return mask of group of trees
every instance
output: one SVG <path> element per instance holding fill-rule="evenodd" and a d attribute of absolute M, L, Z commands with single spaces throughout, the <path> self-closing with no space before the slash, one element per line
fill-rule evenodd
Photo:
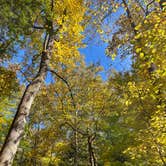
<path fill-rule="evenodd" d="M 16 0 L 1 0 L 0 27 L 0 149 L 0 165 L 4 166 L 9 165 L 38 165 L 91 166 L 135 165 L 144 166 L 166 166 L 166 114 L 165 109 L 166 97 L 166 60 L 165 56 L 166 48 L 165 44 L 166 40 L 166 2 L 162 0 L 158 1 L 126 0 L 50 0 Z M 111 71 L 107 80 L 103 80 L 99 73 L 104 69 L 98 64 L 86 64 L 78 49 L 85 46 L 84 39 L 90 43 L 99 38 L 108 44 L 105 53 L 113 59 L 119 56 L 123 59 L 131 57 L 132 63 L 131 70 L 125 72 Z"/>

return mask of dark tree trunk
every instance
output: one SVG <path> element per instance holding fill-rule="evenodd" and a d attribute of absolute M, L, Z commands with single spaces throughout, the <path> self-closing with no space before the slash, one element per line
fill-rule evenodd
<path fill-rule="evenodd" d="M 95 154 L 93 149 L 93 145 L 92 145 L 94 140 L 94 136 L 89 136 L 88 139 L 88 146 L 89 160 L 90 166 L 97 166 L 97 164 Z"/>
<path fill-rule="evenodd" d="M 74 166 L 78 166 L 78 139 L 77 126 L 77 122 L 75 122 L 75 126 L 74 137 L 74 152 L 75 150 L 74 159 Z"/>

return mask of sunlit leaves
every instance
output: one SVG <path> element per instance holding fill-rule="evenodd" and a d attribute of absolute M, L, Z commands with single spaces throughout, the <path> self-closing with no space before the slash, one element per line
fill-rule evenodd
<path fill-rule="evenodd" d="M 135 136 L 135 140 L 138 144 L 134 146 L 129 147 L 124 153 L 129 153 L 134 162 L 140 161 L 145 165 L 150 165 L 154 164 L 161 165 L 165 163 L 165 156 L 164 158 L 165 151 L 164 128 L 165 128 L 164 124 L 166 121 L 164 107 L 165 109 L 165 96 L 164 98 L 165 90 L 165 79 L 162 73 L 164 74 L 166 61 L 165 60 L 165 45 L 163 44 L 166 40 L 165 35 L 165 11 L 155 11 L 148 15 L 144 22 L 138 25 L 135 29 L 139 31 L 135 37 L 134 47 L 136 53 L 135 62 L 133 66 L 135 71 L 137 75 L 134 82 L 129 82 L 128 87 L 130 92 L 128 97 L 131 102 L 130 107 L 135 109 L 137 114 L 136 120 L 139 122 L 144 124 L 144 127 L 140 125 L 140 128 Z"/>
<path fill-rule="evenodd" d="M 55 67 L 56 63 L 68 64 L 68 65 L 73 63 L 74 59 L 79 56 L 78 47 L 79 49 L 82 45 L 82 41 L 83 37 L 82 33 L 84 29 L 83 25 L 80 23 L 83 21 L 84 13 L 86 8 L 84 6 L 82 1 L 70 0 L 66 0 L 64 4 L 63 4 L 59 1 L 56 2 L 54 7 L 55 13 L 55 19 L 54 17 L 57 28 L 59 25 L 59 34 L 57 35 L 57 39 L 54 43 L 53 50 L 53 55 L 52 60 L 50 65 Z"/>
<path fill-rule="evenodd" d="M 49 51 L 50 55 L 49 67 L 52 67 L 59 74 L 55 75 L 49 73 L 51 77 L 48 84 L 42 87 L 32 107 L 26 128 L 26 132 L 15 160 L 16 166 L 22 162 L 28 165 L 72 165 L 78 148 L 77 156 L 79 165 L 88 165 L 88 160 L 87 139 L 95 135 L 92 146 L 99 165 L 140 165 L 147 166 L 163 164 L 165 160 L 164 155 L 166 150 L 165 146 L 166 142 L 165 129 L 165 87 L 166 83 L 165 56 L 166 49 L 165 44 L 166 39 L 165 26 L 165 11 L 157 9 L 145 16 L 144 10 L 146 7 L 147 1 L 141 3 L 143 8 L 141 8 L 140 1 L 128 1 L 128 6 L 118 1 L 86 1 L 86 8 L 83 1 L 74 0 L 54 1 L 50 6 L 50 1 L 40 1 L 39 5 L 34 5 L 35 14 L 40 14 L 35 24 L 41 28 L 34 30 L 32 34 L 26 36 L 23 32 L 29 32 L 34 28 L 30 28 L 35 17 L 31 10 L 27 7 L 31 1 L 27 0 L 21 6 L 20 1 L 17 2 L 19 7 L 15 12 L 5 7 L 4 11 L 9 14 L 6 21 L 10 23 L 10 17 L 13 19 L 18 19 L 18 23 L 23 25 L 19 27 L 12 24 L 4 25 L 11 29 L 11 38 L 21 36 L 20 40 L 25 41 L 26 45 L 21 42 L 24 49 L 28 45 L 27 49 L 30 53 L 23 57 L 23 67 L 27 66 L 30 77 L 35 73 L 38 65 L 40 54 L 43 48 L 43 42 L 45 34 L 51 34 L 55 38 Z M 82 41 L 86 33 L 83 34 L 85 27 L 89 20 L 93 21 L 92 25 L 89 24 L 86 30 L 93 31 L 101 36 L 102 40 L 110 43 L 105 52 L 114 59 L 118 54 L 126 55 L 133 54 L 133 67 L 131 71 L 126 73 L 111 72 L 110 78 L 104 82 L 99 74 L 102 69 L 99 65 L 92 65 L 86 66 L 84 61 L 80 58 L 79 48 L 83 46 Z M 0 107 L 1 111 L 0 116 L 0 129 L 5 128 L 4 132 L 1 132 L 1 140 L 4 140 L 4 135 L 11 116 L 10 108 L 14 109 L 8 100 L 8 96 L 12 95 L 17 86 L 16 79 L 16 74 L 12 71 L 2 67 L 0 69 L 0 89 L 1 97 Z M 18 18 L 17 14 L 26 5 L 26 11 Z M 0 52 L 6 45 L 0 42 Z M 129 7 L 132 18 L 129 18 L 127 11 Z M 115 12 L 117 15 L 117 19 L 111 19 Z M 6 55 L 5 59 L 9 59 L 10 55 Z M 77 145 L 76 142 L 76 129 L 77 131 Z M 31 16 L 27 19 L 27 13 Z M 155 3 L 150 6 L 154 7 Z"/>

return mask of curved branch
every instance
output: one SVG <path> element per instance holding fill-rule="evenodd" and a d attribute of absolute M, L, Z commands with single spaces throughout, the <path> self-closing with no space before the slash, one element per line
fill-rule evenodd
<path fill-rule="evenodd" d="M 67 86 L 69 90 L 72 101 L 73 107 L 76 108 L 76 104 L 75 103 L 74 98 L 71 87 L 70 86 L 67 80 L 61 76 L 55 71 L 50 69 L 47 70 L 54 74 L 64 82 Z"/>

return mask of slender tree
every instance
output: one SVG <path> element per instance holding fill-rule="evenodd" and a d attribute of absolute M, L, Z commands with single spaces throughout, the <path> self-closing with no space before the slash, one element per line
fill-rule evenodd
<path fill-rule="evenodd" d="M 35 20 L 32 25 L 34 29 L 38 31 L 42 31 L 38 37 L 39 42 L 41 40 L 43 46 L 38 49 L 38 56 L 40 60 L 39 67 L 37 74 L 27 86 L 24 93 L 22 97 L 15 116 L 7 136 L 4 144 L 1 150 L 0 157 L 0 165 L 11 165 L 14 157 L 16 153 L 20 141 L 23 135 L 24 129 L 30 110 L 32 104 L 34 100 L 36 95 L 40 90 L 41 87 L 44 82 L 49 66 L 55 69 L 55 63 L 63 63 L 63 56 L 67 53 L 68 58 L 65 58 L 65 61 L 73 56 L 78 56 L 77 49 L 80 45 L 82 37 L 80 33 L 82 30 L 80 23 L 82 19 L 84 13 L 84 9 L 82 1 L 70 1 L 66 0 L 63 6 L 59 1 L 55 1 L 57 2 L 51 1 L 45 2 L 41 1 L 38 6 L 40 12 Z M 27 2 L 23 7 L 21 3 L 17 4 L 23 8 L 26 7 L 27 13 L 31 10 L 31 4 Z M 15 3 L 15 5 L 13 1 L 9 5 L 9 10 L 15 14 L 15 11 L 12 9 L 17 7 Z M 29 20 L 30 16 L 26 15 L 25 19 Z M 29 22 L 27 23 L 30 27 Z M 30 6 L 25 6 L 29 4 Z M 31 35 L 29 37 L 31 40 Z M 44 40 L 42 39 L 44 35 Z M 64 52 L 60 51 L 64 50 Z"/>

